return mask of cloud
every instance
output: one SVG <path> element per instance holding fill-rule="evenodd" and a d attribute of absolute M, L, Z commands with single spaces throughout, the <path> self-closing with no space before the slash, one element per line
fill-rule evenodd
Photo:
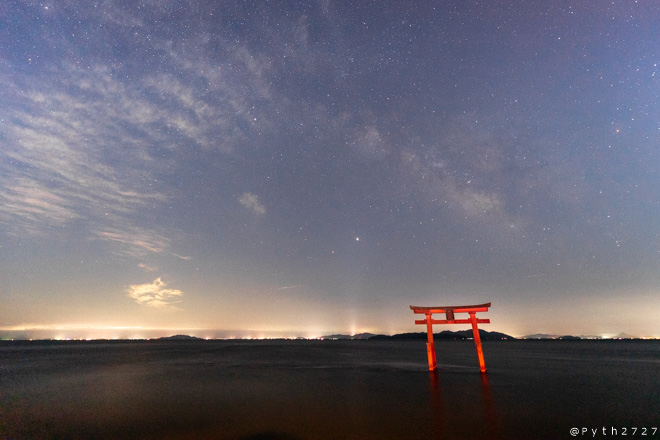
<path fill-rule="evenodd" d="M 303 287 L 303 285 L 293 285 L 289 286 L 285 286 L 279 287 L 275 290 L 286 290 L 297 289 Z"/>
<path fill-rule="evenodd" d="M 10 225 L 9 232 L 14 234 L 49 235 L 52 229 L 76 225 L 76 230 L 93 234 L 98 228 L 110 225 L 114 228 L 123 229 L 132 223 L 135 214 L 166 200 L 165 196 L 141 182 L 154 181 L 157 168 L 145 166 L 143 142 L 126 128 L 129 120 L 111 105 L 99 104 L 117 96 L 129 101 L 132 92 L 110 78 L 104 70 L 99 68 L 86 72 L 72 66 L 63 66 L 50 72 L 53 79 L 23 84 L 1 75 L 0 80 L 7 85 L 6 105 L 0 111 L 0 117 L 12 122 L 6 125 L 4 135 L 5 144 L 0 154 L 0 170 L 4 178 L 4 185 L 0 189 L 0 220 Z M 68 87 L 59 78 L 70 77 L 77 87 Z M 94 90 L 87 90 L 91 83 L 96 85 Z M 90 98 L 92 93 L 101 97 Z"/>
<path fill-rule="evenodd" d="M 111 229 L 101 230 L 97 232 L 96 237 L 99 240 L 118 244 L 120 249 L 119 254 L 132 256 L 138 258 L 142 258 L 149 254 L 159 254 L 166 253 L 166 250 L 170 248 L 170 242 L 166 237 L 160 236 L 155 233 L 144 231 L 139 228 L 131 227 L 127 230 Z"/>
<path fill-rule="evenodd" d="M 138 266 L 139 267 L 144 270 L 148 272 L 152 272 L 157 270 L 157 268 L 144 263 L 139 263 Z"/>
<path fill-rule="evenodd" d="M 71 203 L 55 192 L 38 182 L 23 178 L 18 178 L 6 186 L 0 193 L 0 218 L 6 219 L 8 224 L 24 223 L 23 231 L 35 235 L 38 230 L 35 225 L 41 221 L 52 225 L 63 225 L 78 217 L 78 213 L 74 210 Z"/>
<path fill-rule="evenodd" d="M 252 95 L 260 96 L 265 105 L 270 100 L 268 64 L 254 57 L 243 45 L 230 41 L 218 41 L 227 47 L 229 60 L 210 60 L 201 48 L 209 36 L 202 33 L 189 42 L 154 37 L 148 44 L 163 57 L 162 63 L 178 73 L 173 75 L 150 69 L 128 73 L 129 60 L 124 66 L 109 65 L 103 47 L 82 66 L 77 63 L 77 57 L 65 57 L 25 76 L 16 76 L 0 70 L 0 81 L 3 85 L 3 104 L 0 108 L 0 120 L 4 121 L 0 154 L 0 175 L 4 176 L 0 190 L 0 221 L 10 235 L 52 236 L 53 229 L 75 228 L 76 233 L 110 242 L 124 254 L 141 257 L 146 253 L 163 253 L 187 259 L 170 251 L 171 228 L 141 228 L 144 217 L 167 203 L 174 206 L 177 193 L 168 186 L 166 178 L 188 164 L 181 155 L 189 155 L 191 150 L 229 154 L 243 144 L 250 131 L 268 124 L 267 111 L 258 111 L 250 104 Z M 112 29 L 112 34 L 104 37 L 124 42 L 138 53 L 146 42 L 135 38 L 136 30 L 146 26 L 142 19 L 117 8 L 109 8 L 99 29 Z M 61 36 L 58 47 L 75 55 L 79 48 Z M 259 214 L 266 211 L 258 202 L 250 208 Z M 241 68 L 241 75 L 234 75 L 228 66 Z"/>
<path fill-rule="evenodd" d="M 136 300 L 138 304 L 161 309 L 168 308 L 172 308 L 174 304 L 181 302 L 179 301 L 172 301 L 172 297 L 179 297 L 183 295 L 182 291 L 174 289 L 169 289 L 164 281 L 163 282 L 160 276 L 151 283 L 136 285 L 131 285 L 127 290 L 128 296 Z"/>
<path fill-rule="evenodd" d="M 239 202 L 245 207 L 253 212 L 257 215 L 261 215 L 265 214 L 266 210 L 264 206 L 261 203 L 258 196 L 252 193 L 246 192 L 239 198 Z"/>

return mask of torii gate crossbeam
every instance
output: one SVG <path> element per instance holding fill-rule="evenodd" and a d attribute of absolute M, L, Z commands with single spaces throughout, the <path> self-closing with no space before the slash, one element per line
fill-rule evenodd
<path fill-rule="evenodd" d="M 437 367 L 436 354 L 433 337 L 432 324 L 471 324 L 481 372 L 485 374 L 486 370 L 481 341 L 477 324 L 480 323 L 490 323 L 489 319 L 476 318 L 476 313 L 481 312 L 487 312 L 492 303 L 486 303 L 478 305 L 430 307 L 410 306 L 411 310 L 416 314 L 424 314 L 426 319 L 420 320 L 415 320 L 415 324 L 427 325 L 427 350 L 429 366 L 429 371 L 434 371 Z M 455 319 L 454 313 L 468 313 L 470 318 L 464 319 Z M 445 313 L 446 320 L 432 318 L 433 313 Z"/>

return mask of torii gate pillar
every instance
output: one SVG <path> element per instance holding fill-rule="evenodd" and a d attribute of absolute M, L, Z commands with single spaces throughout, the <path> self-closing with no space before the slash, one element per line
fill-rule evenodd
<path fill-rule="evenodd" d="M 476 348 L 480 369 L 480 371 L 485 373 L 486 369 L 485 362 L 483 354 L 482 345 L 478 328 L 477 323 L 476 312 L 470 312 L 469 314 L 473 332 L 473 336 Z"/>
<path fill-rule="evenodd" d="M 432 314 L 426 314 L 427 334 L 427 344 L 426 342 L 428 358 L 429 366 L 429 370 L 432 371 L 436 369 L 437 367 L 436 353 L 434 344 L 434 340 L 432 326 Z"/>
<path fill-rule="evenodd" d="M 437 367 L 436 353 L 434 344 L 432 324 L 471 324 L 479 363 L 480 371 L 485 374 L 486 368 L 478 326 L 477 323 L 490 323 L 489 319 L 476 318 L 476 312 L 487 312 L 492 303 L 486 303 L 478 305 L 458 306 L 426 307 L 410 306 L 411 310 L 416 314 L 425 314 L 425 320 L 416 320 L 414 324 L 426 324 L 427 328 L 427 352 L 429 367 L 429 371 L 434 371 Z M 469 319 L 455 319 L 454 313 L 469 313 Z M 445 313 L 446 320 L 438 320 L 431 317 L 435 313 Z"/>

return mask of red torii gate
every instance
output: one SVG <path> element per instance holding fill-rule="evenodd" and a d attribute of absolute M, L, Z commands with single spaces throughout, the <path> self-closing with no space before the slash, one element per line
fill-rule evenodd
<path fill-rule="evenodd" d="M 427 350 L 429 366 L 429 370 L 433 371 L 437 368 L 436 353 L 434 345 L 432 324 L 471 324 L 481 372 L 485 373 L 486 369 L 478 327 L 477 323 L 490 323 L 489 319 L 476 318 L 476 312 L 487 312 L 491 302 L 478 305 L 454 306 L 426 307 L 414 306 L 410 305 L 410 309 L 416 314 L 425 314 L 425 320 L 415 320 L 415 324 L 426 324 L 427 328 Z M 469 319 L 455 319 L 454 313 L 469 313 Z M 444 313 L 447 319 L 441 320 L 432 318 L 433 313 Z"/>

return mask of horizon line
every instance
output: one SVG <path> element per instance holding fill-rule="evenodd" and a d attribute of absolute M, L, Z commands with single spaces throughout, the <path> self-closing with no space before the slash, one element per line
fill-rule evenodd
<path fill-rule="evenodd" d="M 419 332 L 406 329 L 384 332 L 372 329 L 346 331 L 309 329 L 267 329 L 259 328 L 237 329 L 227 329 L 204 327 L 188 327 L 184 326 L 170 327 L 156 327 L 133 325 L 96 325 L 74 324 L 42 324 L 28 323 L 26 324 L 0 326 L 0 340 L 5 339 L 17 339 L 17 333 L 28 333 L 19 339 L 72 339 L 83 340 L 90 339 L 109 340 L 116 339 L 137 340 L 171 336 L 178 334 L 186 334 L 203 339 L 292 339 L 300 338 L 315 339 L 336 335 L 351 337 L 366 334 L 390 336 L 399 334 Z M 512 334 L 496 330 L 479 329 L 489 332 L 498 332 L 517 339 L 554 339 L 564 337 L 578 337 L 585 339 L 660 339 L 660 335 L 632 335 L 627 332 L 573 333 L 542 333 Z M 448 328 L 441 331 L 461 331 L 462 329 L 452 330 Z M 14 335 L 2 335 L 1 333 L 13 333 Z M 35 333 L 34 337 L 30 338 L 29 333 Z M 52 336 L 45 333 L 57 333 Z M 87 335 L 80 335 L 86 331 Z"/>
<path fill-rule="evenodd" d="M 0 326 L 0 341 L 146 341 L 164 339 L 171 339 L 177 336 L 182 336 L 197 340 L 341 340 L 365 340 L 377 336 L 391 337 L 400 335 L 423 334 L 427 332 L 413 332 L 407 331 L 391 333 L 374 333 L 370 332 L 348 333 L 339 332 L 316 335 L 293 334 L 288 331 L 238 330 L 175 328 L 164 329 L 160 328 L 126 327 L 96 328 L 92 330 L 138 330 L 152 332 L 161 332 L 165 330 L 176 331 L 165 335 L 135 335 L 131 336 L 123 334 L 119 335 L 97 336 L 64 335 L 50 336 L 34 334 L 30 335 L 24 333 L 44 333 L 58 329 L 32 328 L 27 328 L 23 330 L 9 330 Z M 659 336 L 636 336 L 625 333 L 593 335 L 555 334 L 538 333 L 516 336 L 494 330 L 479 329 L 487 333 L 500 333 L 511 339 L 520 340 L 568 340 L 572 339 L 591 340 L 659 340 Z M 195 333 L 200 331 L 213 332 L 213 335 L 200 336 L 188 333 L 191 329 Z M 469 330 L 444 330 L 433 333 L 437 335 L 446 332 L 454 333 L 463 332 Z M 75 328 L 76 332 L 81 332 L 90 328 Z"/>

